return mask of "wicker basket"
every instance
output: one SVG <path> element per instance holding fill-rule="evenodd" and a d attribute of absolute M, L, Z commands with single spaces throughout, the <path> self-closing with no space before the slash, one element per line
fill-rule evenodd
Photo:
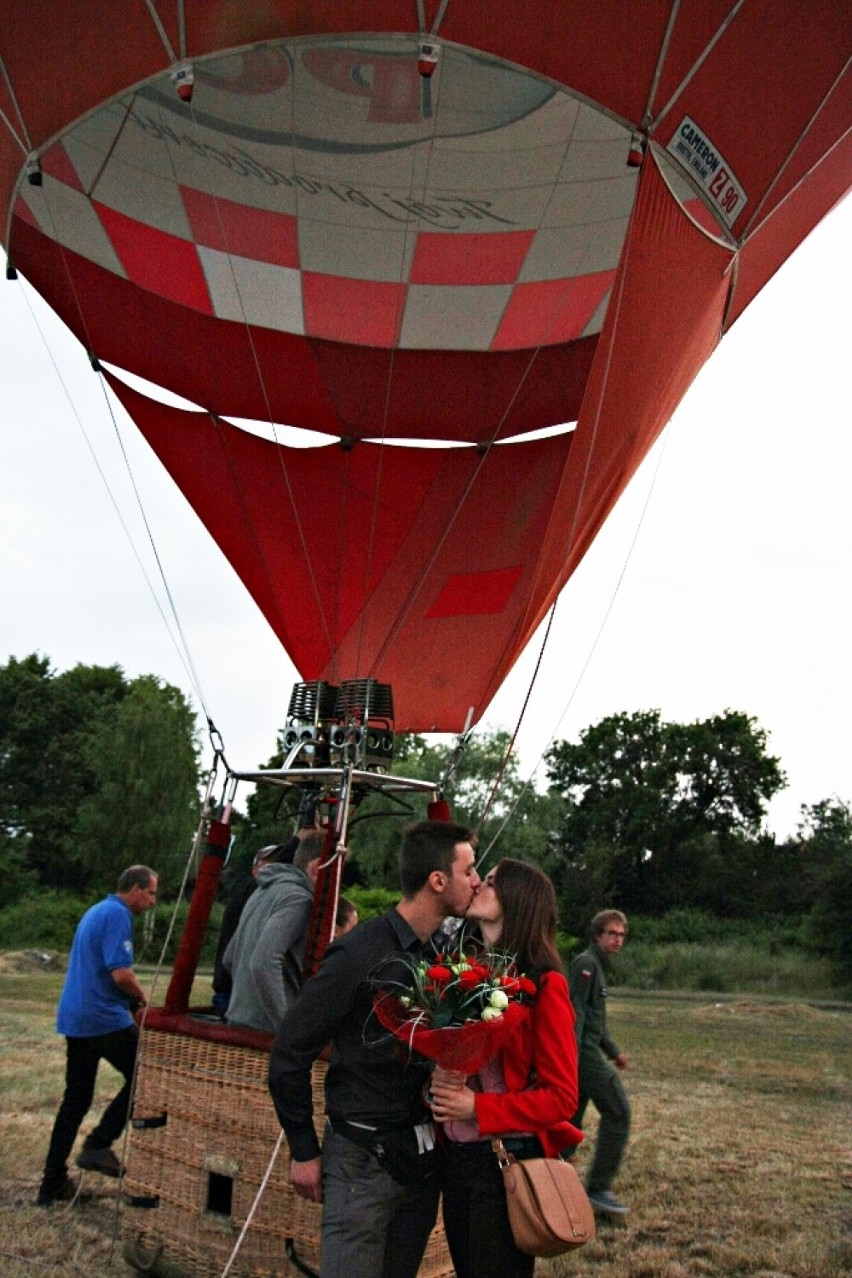
<path fill-rule="evenodd" d="M 169 1032 L 148 1032 L 144 1036 L 137 1078 L 133 1125 L 123 1186 L 127 1205 L 122 1220 L 125 1259 L 133 1266 L 164 1278 L 219 1278 L 228 1261 L 268 1167 L 280 1131 L 267 1089 L 268 1051 L 230 1045 Z M 318 1271 L 321 1207 L 296 1195 L 289 1185 L 289 1149 L 283 1141 L 263 1196 L 229 1273 L 237 1278 L 296 1278 L 301 1272 L 289 1257 L 293 1255 L 311 1270 Z M 420 1278 L 448 1278 L 453 1272 L 440 1222 L 432 1232 L 420 1271 Z M 324 1065 L 317 1063 L 313 1073 L 315 1124 L 322 1127 Z"/>

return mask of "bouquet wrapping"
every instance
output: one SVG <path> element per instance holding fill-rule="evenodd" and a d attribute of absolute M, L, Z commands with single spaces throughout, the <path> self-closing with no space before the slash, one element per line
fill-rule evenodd
<path fill-rule="evenodd" d="M 530 1002 L 535 998 L 536 986 L 527 978 L 516 974 L 511 956 L 466 957 L 463 953 L 438 957 L 431 965 L 422 960 L 412 966 L 413 985 L 379 991 L 374 997 L 373 1008 L 377 1020 L 398 1040 L 444 1068 L 470 1075 L 479 1072 L 530 1014 Z"/>

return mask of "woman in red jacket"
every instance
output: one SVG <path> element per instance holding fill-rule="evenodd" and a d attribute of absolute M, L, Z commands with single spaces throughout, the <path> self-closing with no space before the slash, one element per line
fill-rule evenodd
<path fill-rule="evenodd" d="M 500 1135 L 507 1149 L 519 1157 L 554 1156 L 583 1137 L 568 1120 L 577 1106 L 577 1054 L 573 1010 L 556 945 L 556 899 L 551 880 L 538 868 L 513 859 L 504 859 L 486 876 L 466 915 L 478 924 L 486 948 L 516 955 L 518 972 L 533 978 L 539 988 L 530 1015 L 505 1043 L 502 1051 L 473 1078 L 436 1068 L 430 1091 L 433 1116 L 444 1125 L 446 1159 L 443 1210 L 447 1238 L 457 1278 L 532 1278 L 535 1260 L 516 1249 L 509 1224 L 501 1171 L 491 1147 L 491 1137 Z"/>

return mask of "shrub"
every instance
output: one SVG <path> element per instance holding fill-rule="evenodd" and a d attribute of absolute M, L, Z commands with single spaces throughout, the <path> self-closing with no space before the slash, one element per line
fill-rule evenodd
<path fill-rule="evenodd" d="M 721 918 L 697 909 L 675 909 L 659 917 L 630 916 L 630 942 L 640 941 L 653 944 L 678 943 L 703 943 L 728 940 L 754 932 L 754 924 L 745 921 Z"/>
<path fill-rule="evenodd" d="M 566 933 L 558 932 L 557 937 L 557 948 L 566 970 L 566 972 L 572 960 L 585 948 L 584 944 L 580 938 Z"/>
<path fill-rule="evenodd" d="M 37 896 L 25 898 L 0 912 L 0 949 L 10 950 L 36 948 L 69 951 L 75 931 L 81 917 L 94 901 L 58 891 L 43 892 Z M 162 948 L 169 931 L 174 905 L 163 902 L 150 912 L 137 917 L 135 924 L 134 955 L 136 962 L 155 963 L 159 961 Z M 201 964 L 212 964 L 221 924 L 222 906 L 217 903 L 213 907 L 204 940 L 200 960 Z M 184 901 L 178 906 L 177 918 L 166 952 L 165 961 L 169 967 L 174 961 L 188 911 L 188 904 Z"/>
<path fill-rule="evenodd" d="M 66 950 L 70 948 L 75 930 L 81 916 L 93 902 L 81 899 L 75 895 L 56 891 L 42 891 L 36 896 L 26 897 L 0 912 L 0 948 L 7 949 L 37 948 Z"/>
<path fill-rule="evenodd" d="M 806 997 L 834 997 L 838 992 L 833 986 L 828 962 L 815 959 L 796 949 L 754 944 L 742 940 L 707 944 L 686 943 L 650 944 L 631 940 L 613 965 L 611 984 L 650 990 L 669 990 Z"/>
<path fill-rule="evenodd" d="M 399 900 L 399 892 L 380 887 L 374 887 L 368 888 L 355 886 L 345 888 L 342 893 L 355 904 L 358 911 L 359 923 L 368 918 L 382 915 Z"/>
<path fill-rule="evenodd" d="M 178 903 L 165 903 L 158 905 L 149 914 L 143 915 L 137 920 L 135 942 L 135 962 L 156 963 L 160 961 L 162 955 L 165 964 L 169 969 L 173 965 L 184 929 L 190 903 L 184 900 Z M 200 966 L 213 966 L 221 925 L 223 905 L 214 902 L 204 936 L 199 962 Z M 175 914 L 174 927 L 169 931 Z"/>

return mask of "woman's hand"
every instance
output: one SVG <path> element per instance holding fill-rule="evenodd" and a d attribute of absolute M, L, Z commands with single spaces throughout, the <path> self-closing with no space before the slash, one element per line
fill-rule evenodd
<path fill-rule="evenodd" d="M 430 1092 L 430 1104 L 434 1118 L 440 1122 L 475 1118 L 475 1093 L 465 1084 L 464 1076 L 451 1071 L 436 1070 L 432 1077 Z"/>

